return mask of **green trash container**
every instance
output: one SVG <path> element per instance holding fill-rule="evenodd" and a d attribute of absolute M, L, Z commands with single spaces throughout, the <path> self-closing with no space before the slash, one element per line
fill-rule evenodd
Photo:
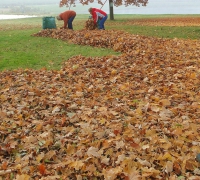
<path fill-rule="evenodd" d="M 43 27 L 42 25 L 43 29 L 55 29 L 56 27 L 55 17 L 43 17 Z"/>

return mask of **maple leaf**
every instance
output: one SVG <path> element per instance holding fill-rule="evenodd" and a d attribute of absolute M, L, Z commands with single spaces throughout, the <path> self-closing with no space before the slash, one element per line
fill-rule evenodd
<path fill-rule="evenodd" d="M 103 169 L 103 173 L 105 180 L 115 180 L 116 176 L 120 173 L 122 172 L 122 168 L 118 166 L 117 167 L 109 169 Z"/>
<path fill-rule="evenodd" d="M 101 163 L 108 165 L 109 165 L 110 158 L 104 157 L 101 159 Z"/>
<path fill-rule="evenodd" d="M 117 161 L 114 163 L 119 164 L 120 164 L 120 162 L 124 161 L 125 157 L 125 155 L 123 154 L 121 155 L 119 155 Z"/>
<path fill-rule="evenodd" d="M 160 174 L 160 171 L 153 168 L 154 167 L 149 168 L 145 167 L 143 168 L 141 168 L 143 172 L 142 173 L 142 177 L 155 177 Z"/>
<path fill-rule="evenodd" d="M 30 178 L 30 176 L 26 174 L 24 174 L 18 175 L 18 173 L 15 180 L 29 180 Z"/>
<path fill-rule="evenodd" d="M 159 114 L 162 119 L 165 120 L 172 117 L 173 116 L 173 112 L 168 109 L 165 109 L 165 108 L 161 110 Z"/>
<path fill-rule="evenodd" d="M 80 170 L 80 167 L 81 169 L 84 164 L 82 161 L 73 161 L 75 162 L 71 162 L 69 165 L 69 167 L 71 167 L 75 169 L 76 170 Z"/>
<path fill-rule="evenodd" d="M 38 167 L 39 171 L 41 175 L 44 175 L 46 170 L 46 166 L 44 164 L 40 164 Z"/>
<path fill-rule="evenodd" d="M 173 171 L 173 162 L 169 161 L 168 160 L 165 167 L 165 171 L 168 173 L 169 173 Z"/>
<path fill-rule="evenodd" d="M 117 150 L 124 147 L 125 144 L 124 141 L 116 141 L 116 148 Z"/>
<path fill-rule="evenodd" d="M 7 161 L 4 161 L 1 166 L 2 169 L 5 170 L 7 169 L 8 163 Z"/>
<path fill-rule="evenodd" d="M 128 176 L 129 180 L 140 180 L 142 178 L 139 172 L 136 168 L 137 167 L 134 167 L 130 169 L 130 173 L 128 173 Z"/>
<path fill-rule="evenodd" d="M 92 147 L 90 147 L 87 152 L 88 157 L 89 156 L 99 157 L 102 155 L 97 151 L 99 151 L 98 148 Z"/>

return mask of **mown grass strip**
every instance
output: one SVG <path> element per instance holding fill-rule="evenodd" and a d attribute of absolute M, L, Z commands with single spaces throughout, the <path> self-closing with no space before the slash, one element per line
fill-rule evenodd
<path fill-rule="evenodd" d="M 36 32 L 39 32 L 36 30 L 13 30 L 11 31 L 2 31 L 0 35 L 0 41 L 4 43 L 0 43 L 0 70 L 9 70 L 21 68 L 26 68 L 39 69 L 43 68 L 52 69 L 60 69 L 62 63 L 68 59 L 73 56 L 79 55 L 96 57 L 97 56 L 103 56 L 115 54 L 120 54 L 110 49 L 96 48 L 88 46 L 81 46 L 72 44 L 59 40 L 49 38 L 37 37 L 32 37 L 31 35 Z"/>
<path fill-rule="evenodd" d="M 38 69 L 42 68 L 53 69 L 59 69 L 64 61 L 75 55 L 92 56 L 100 56 L 120 54 L 110 49 L 95 48 L 87 46 L 82 46 L 71 44 L 67 42 L 49 38 L 44 38 L 32 37 L 31 35 L 38 32 L 42 29 L 42 15 L 41 17 L 21 19 L 9 20 L 0 20 L 0 70 L 9 70 L 21 68 L 29 68 Z M 110 29 L 123 30 L 133 34 L 155 37 L 166 38 L 198 39 L 200 38 L 200 28 L 197 26 L 187 26 L 183 27 L 175 26 L 157 26 L 137 25 L 127 24 L 127 22 L 139 19 L 146 19 L 168 17 L 188 17 L 185 15 L 120 15 L 115 15 L 115 20 L 111 21 L 108 19 L 105 25 L 106 29 Z M 84 29 L 85 22 L 89 15 L 78 15 L 74 21 L 74 31 Z M 56 22 L 58 28 L 62 26 L 63 22 Z M 195 17 L 197 16 L 189 15 Z"/>

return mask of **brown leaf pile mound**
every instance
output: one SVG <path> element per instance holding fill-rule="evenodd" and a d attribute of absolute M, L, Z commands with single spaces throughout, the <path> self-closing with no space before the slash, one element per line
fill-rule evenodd
<path fill-rule="evenodd" d="M 90 31 L 44 30 L 34 35 L 55 38 L 65 40 L 69 40 L 74 43 L 99 47 L 111 48 L 124 53 L 119 56 L 109 56 L 96 58 L 79 56 L 73 57 L 64 63 L 60 71 L 48 71 L 44 69 L 36 71 L 29 69 L 25 70 L 7 71 L 0 73 L 1 82 L 0 87 L 0 131 L 1 135 L 0 152 L 1 167 L 0 174 L 8 178 L 12 175 L 21 180 L 26 179 L 86 179 L 103 179 L 108 180 L 123 179 L 128 180 L 139 179 L 175 179 L 181 176 L 187 179 L 198 179 L 200 174 L 200 166 L 195 157 L 200 151 L 200 41 L 150 38 L 132 35 L 119 31 Z"/>
<path fill-rule="evenodd" d="M 88 19 L 85 24 L 85 29 L 88 30 L 93 30 L 97 29 L 97 25 L 95 24 L 94 23 L 93 19 Z"/>

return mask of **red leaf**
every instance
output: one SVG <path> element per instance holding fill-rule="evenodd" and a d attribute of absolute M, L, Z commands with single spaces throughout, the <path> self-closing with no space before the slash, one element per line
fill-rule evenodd
<path fill-rule="evenodd" d="M 45 171 L 46 169 L 44 164 L 40 164 L 38 168 L 39 168 L 39 172 L 43 175 L 45 174 Z"/>
<path fill-rule="evenodd" d="M 140 147 L 139 144 L 138 144 L 134 142 L 130 143 L 130 145 L 134 148 L 139 148 Z"/>
<path fill-rule="evenodd" d="M 114 130 L 114 134 L 116 135 L 120 133 L 119 130 Z"/>
<path fill-rule="evenodd" d="M 6 161 L 4 161 L 1 166 L 2 169 L 5 170 L 7 169 L 8 162 Z"/>

